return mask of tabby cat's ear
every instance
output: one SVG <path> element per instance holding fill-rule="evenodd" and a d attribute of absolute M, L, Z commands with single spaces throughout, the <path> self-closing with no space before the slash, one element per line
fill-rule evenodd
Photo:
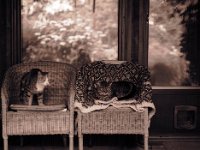
<path fill-rule="evenodd" d="M 42 74 L 39 70 L 38 72 L 38 76 L 41 76 Z"/>
<path fill-rule="evenodd" d="M 44 72 L 40 71 L 42 72 L 38 72 L 38 75 L 44 76 L 48 75 L 48 72 Z"/>

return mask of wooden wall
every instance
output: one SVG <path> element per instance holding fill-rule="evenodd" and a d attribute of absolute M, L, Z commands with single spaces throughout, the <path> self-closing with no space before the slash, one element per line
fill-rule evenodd
<path fill-rule="evenodd" d="M 200 135 L 200 89 L 154 89 L 153 92 L 153 100 L 155 104 L 157 111 L 151 122 L 150 135 L 158 134 L 162 136 L 163 135 L 169 134 L 174 135 Z M 192 130 L 180 129 L 175 129 L 174 126 L 174 114 L 175 106 L 179 106 L 180 105 L 196 106 L 198 110 L 197 113 L 197 126 L 196 128 Z"/>

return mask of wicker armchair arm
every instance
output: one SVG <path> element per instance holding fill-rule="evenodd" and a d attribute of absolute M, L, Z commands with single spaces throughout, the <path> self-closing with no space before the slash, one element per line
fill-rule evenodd
<path fill-rule="evenodd" d="M 4 80 L 1 90 L 1 99 L 2 111 L 1 109 L 2 113 L 1 116 L 2 114 L 2 127 L 3 131 L 2 132 L 3 138 L 7 139 L 5 138 L 7 138 L 6 127 L 7 126 L 6 119 L 8 108 L 8 99 L 5 97 L 7 97 L 6 94 L 5 90 L 6 92 L 5 87 L 6 87 L 5 84 L 5 80 Z"/>
<path fill-rule="evenodd" d="M 8 98 L 8 94 L 6 88 L 7 88 L 6 84 L 7 86 L 6 81 L 8 80 L 5 79 L 2 85 L 1 92 L 1 98 L 2 112 L 5 111 L 9 110 L 8 109 L 9 102 Z"/>
<path fill-rule="evenodd" d="M 70 130 L 70 134 L 71 132 L 70 137 L 73 137 L 74 133 L 74 125 L 73 127 L 74 121 L 74 106 L 75 92 L 75 77 L 77 76 L 74 76 L 72 80 L 70 81 L 72 81 L 70 87 L 70 94 L 68 102 L 68 107 L 70 114 L 70 125 L 71 123 Z"/>
<path fill-rule="evenodd" d="M 75 93 L 74 86 L 71 86 L 70 89 L 70 94 L 68 102 L 68 106 L 69 108 L 67 109 L 71 110 L 74 109 L 74 101 Z"/>

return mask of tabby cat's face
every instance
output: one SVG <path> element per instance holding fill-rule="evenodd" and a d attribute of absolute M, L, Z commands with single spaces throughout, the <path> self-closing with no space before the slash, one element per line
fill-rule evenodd
<path fill-rule="evenodd" d="M 37 83 L 42 84 L 45 86 L 49 85 L 48 74 L 47 72 L 41 72 L 43 73 L 39 72 L 38 71 L 38 76 Z"/>
<path fill-rule="evenodd" d="M 95 92 L 96 99 L 97 98 L 101 100 L 105 100 L 104 101 L 110 100 L 111 94 L 111 90 L 110 86 L 111 84 L 105 81 L 101 81 L 101 82 L 96 83 Z"/>
<path fill-rule="evenodd" d="M 38 72 L 38 75 L 36 87 L 38 91 L 42 91 L 45 87 L 49 85 L 48 73 L 44 72 Z"/>

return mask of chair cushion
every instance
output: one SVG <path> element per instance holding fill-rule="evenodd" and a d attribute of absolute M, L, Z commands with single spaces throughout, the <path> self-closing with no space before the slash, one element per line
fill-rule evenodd
<path fill-rule="evenodd" d="M 24 105 L 12 104 L 11 106 L 10 104 L 10 108 L 13 110 L 20 111 L 58 111 L 66 109 L 66 107 L 63 103 L 63 105 L 48 105 L 44 106 L 46 105 L 42 106 L 34 105 L 30 106 Z"/>

